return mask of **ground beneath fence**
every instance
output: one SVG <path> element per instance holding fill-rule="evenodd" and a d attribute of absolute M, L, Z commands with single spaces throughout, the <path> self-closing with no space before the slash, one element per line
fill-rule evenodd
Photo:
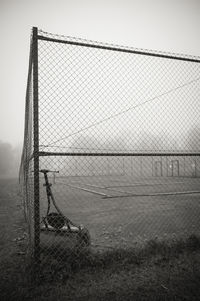
<path fill-rule="evenodd" d="M 27 242 L 26 231 L 21 204 L 17 180 L 0 180 L 0 224 L 1 228 L 0 237 L 0 265 L 1 269 L 0 288 L 1 300 L 31 300 L 48 301 L 59 300 L 57 301 L 71 300 L 75 301 L 79 300 L 124 300 L 200 300 L 200 239 L 194 235 L 185 241 L 178 241 L 170 245 L 170 253 L 165 243 L 159 243 L 154 240 L 150 241 L 141 253 L 136 254 L 109 250 L 104 252 L 90 254 L 90 263 L 85 259 L 85 264 L 79 266 L 79 269 L 75 268 L 67 269 L 66 263 L 62 262 L 62 268 L 54 267 L 51 260 L 43 270 L 47 272 L 39 279 L 38 284 L 34 284 L 28 281 L 28 271 L 26 268 L 26 250 Z"/>
<path fill-rule="evenodd" d="M 27 278 L 25 271 L 25 264 L 27 244 L 27 237 L 26 226 L 23 215 L 22 210 L 21 201 L 19 193 L 19 187 L 17 179 L 12 179 L 8 180 L 0 180 L 0 246 L 1 244 L 0 253 L 0 268 L 1 272 L 0 281 L 0 292 L 1 300 L 18 300 L 16 296 L 20 290 L 22 291 L 26 283 L 25 279 Z"/>

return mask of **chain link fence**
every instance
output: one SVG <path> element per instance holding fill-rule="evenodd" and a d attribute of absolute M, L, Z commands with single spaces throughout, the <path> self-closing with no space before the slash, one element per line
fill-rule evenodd
<path fill-rule="evenodd" d="M 31 39 L 30 56 L 26 99 L 24 144 L 20 172 L 20 179 L 24 202 L 25 214 L 29 228 L 30 251 L 36 261 L 43 259 L 49 254 L 53 254 L 59 262 L 71 251 L 78 255 L 86 250 L 123 249 L 131 248 L 152 238 L 159 237 L 166 239 L 174 236 L 183 237 L 189 234 L 198 234 L 200 229 L 200 99 L 200 58 L 191 56 L 157 52 L 111 45 L 80 39 L 50 34 L 34 28 Z"/>

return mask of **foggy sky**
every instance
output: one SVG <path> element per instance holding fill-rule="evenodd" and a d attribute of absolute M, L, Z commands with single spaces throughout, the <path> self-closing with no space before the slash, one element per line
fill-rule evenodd
<path fill-rule="evenodd" d="M 199 16 L 200 10 L 200 0 L 154 0 L 150 1 L 146 0 L 126 0 L 110 1 L 102 0 L 98 1 L 92 0 L 79 1 L 75 0 L 45 0 L 41 1 L 37 0 L 33 1 L 29 0 L 0 0 L 0 32 L 1 36 L 0 77 L 1 82 L 0 97 L 0 137 L 1 143 L 9 143 L 12 150 L 23 142 L 24 120 L 25 95 L 27 76 L 30 33 L 32 26 L 35 26 L 49 32 L 61 34 L 128 46 L 171 52 L 195 55 L 200 55 L 200 42 L 199 38 L 200 20 Z"/>

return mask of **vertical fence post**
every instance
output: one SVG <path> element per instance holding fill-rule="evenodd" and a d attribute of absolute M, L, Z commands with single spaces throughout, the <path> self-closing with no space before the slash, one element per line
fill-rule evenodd
<path fill-rule="evenodd" d="M 35 26 L 33 29 L 33 118 L 34 152 L 34 254 L 33 252 L 35 266 L 37 267 L 39 266 L 40 258 L 40 214 L 39 191 L 39 119 L 38 112 L 39 114 L 38 105 L 38 30 Z"/>

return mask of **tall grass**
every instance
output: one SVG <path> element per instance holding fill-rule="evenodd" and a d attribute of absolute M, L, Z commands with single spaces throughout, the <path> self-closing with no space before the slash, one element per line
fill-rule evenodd
<path fill-rule="evenodd" d="M 41 260 L 40 276 L 45 278 L 45 274 L 48 279 L 61 278 L 57 276 L 63 274 L 68 275 L 72 273 L 80 272 L 81 269 L 94 271 L 110 269 L 115 270 L 119 269 L 124 269 L 129 265 L 133 265 L 138 266 L 146 263 L 154 258 L 162 258 L 167 261 L 184 253 L 196 251 L 200 250 L 200 237 L 194 234 L 185 239 L 175 238 L 166 240 L 162 240 L 157 238 L 149 240 L 142 246 L 135 247 L 124 249 L 112 249 L 101 251 L 90 249 L 86 249 L 78 253 L 72 251 L 62 250 L 58 251 L 53 249 L 43 250 L 41 256 L 42 262 Z"/>

